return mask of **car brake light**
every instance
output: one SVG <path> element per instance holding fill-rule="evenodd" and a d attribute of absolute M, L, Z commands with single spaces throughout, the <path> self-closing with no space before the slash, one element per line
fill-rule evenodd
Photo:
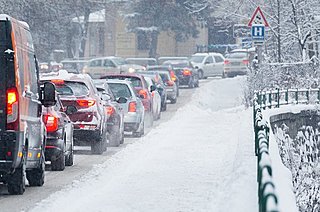
<path fill-rule="evenodd" d="M 107 106 L 105 110 L 106 110 L 106 114 L 110 116 L 111 115 L 115 112 L 115 110 L 113 106 Z"/>
<path fill-rule="evenodd" d="M 172 81 L 168 81 L 165 83 L 169 86 L 173 86 L 174 84 L 174 82 Z"/>
<path fill-rule="evenodd" d="M 183 75 L 186 76 L 190 76 L 191 75 L 191 71 L 188 69 L 184 69 L 183 71 Z"/>
<path fill-rule="evenodd" d="M 136 102 L 130 102 L 129 105 L 128 112 L 136 112 Z"/>
<path fill-rule="evenodd" d="M 7 129 L 10 130 L 18 130 L 18 118 L 19 112 L 18 114 L 19 109 L 18 106 L 19 101 L 19 97 L 18 92 L 16 87 L 11 88 L 7 89 Z"/>
<path fill-rule="evenodd" d="M 243 60 L 242 63 L 246 65 L 250 64 L 249 63 L 249 60 Z"/>
<path fill-rule="evenodd" d="M 51 82 L 57 85 L 63 85 L 64 84 L 64 80 L 60 79 L 55 79 L 51 80 Z"/>
<path fill-rule="evenodd" d="M 172 81 L 176 81 L 177 79 L 177 78 L 173 70 L 170 70 L 170 76 L 172 80 Z"/>
<path fill-rule="evenodd" d="M 139 95 L 142 95 L 144 99 L 147 99 L 148 95 L 147 96 L 147 91 L 143 89 L 139 91 Z"/>
<path fill-rule="evenodd" d="M 81 107 L 90 107 L 94 105 L 95 104 L 95 100 L 77 100 L 77 104 Z"/>
<path fill-rule="evenodd" d="M 50 115 L 45 115 L 44 118 L 44 122 L 48 133 L 49 132 L 54 132 L 58 130 L 58 122 L 59 118 L 49 114 Z"/>
<path fill-rule="evenodd" d="M 224 63 L 226 65 L 230 64 L 230 61 L 229 60 L 225 60 Z"/>

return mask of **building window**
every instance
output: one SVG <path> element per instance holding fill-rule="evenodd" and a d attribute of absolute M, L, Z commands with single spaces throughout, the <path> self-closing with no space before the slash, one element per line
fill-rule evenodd
<path fill-rule="evenodd" d="M 148 34 L 148 33 L 142 31 L 137 33 L 137 46 L 138 50 L 149 50 L 150 48 L 150 40 Z"/>

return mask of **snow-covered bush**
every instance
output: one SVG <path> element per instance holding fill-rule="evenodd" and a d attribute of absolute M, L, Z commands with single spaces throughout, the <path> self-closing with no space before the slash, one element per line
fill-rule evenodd
<path fill-rule="evenodd" d="M 319 164 L 320 160 L 320 125 L 319 118 L 314 117 L 319 115 L 312 114 L 313 118 L 308 118 L 314 119 L 313 123 L 307 123 L 301 126 L 296 130 L 292 129 L 297 125 L 297 122 L 291 126 L 289 126 L 284 122 L 281 124 L 278 123 L 273 125 L 273 129 L 279 148 L 279 153 L 282 159 L 283 164 L 291 171 L 292 175 L 294 190 L 296 197 L 297 205 L 300 211 L 320 211 L 320 168 Z M 298 119 L 305 119 L 301 117 L 295 117 Z"/>

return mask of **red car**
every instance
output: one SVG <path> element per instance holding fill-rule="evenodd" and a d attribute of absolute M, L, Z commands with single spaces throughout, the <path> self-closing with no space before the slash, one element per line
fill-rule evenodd
<path fill-rule="evenodd" d="M 56 86 L 57 91 L 60 96 L 61 101 L 64 107 L 70 106 L 74 106 L 77 110 L 69 114 L 70 119 L 74 125 L 74 144 L 82 146 L 91 146 L 91 152 L 94 154 L 102 154 L 106 150 L 107 136 L 107 116 L 104 111 L 103 105 L 96 89 L 90 77 L 86 75 L 78 74 L 79 75 L 65 73 L 60 75 L 60 71 L 57 76 L 42 76 L 43 81 L 52 81 Z"/>
<path fill-rule="evenodd" d="M 153 98 L 151 92 L 157 89 L 153 86 L 150 91 L 148 88 L 148 85 L 143 75 L 131 73 L 127 73 L 125 74 L 110 74 L 103 77 L 100 79 L 112 79 L 127 80 L 131 82 L 134 88 L 141 99 L 142 102 L 144 106 L 145 110 L 150 117 L 153 117 L 152 111 L 153 105 L 152 106 Z M 153 121 L 153 118 L 149 119 Z"/>

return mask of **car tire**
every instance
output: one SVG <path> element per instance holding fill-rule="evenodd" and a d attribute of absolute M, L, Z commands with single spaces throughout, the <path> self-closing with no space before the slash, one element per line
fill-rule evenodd
<path fill-rule="evenodd" d="M 63 171 L 65 168 L 65 161 L 66 159 L 64 155 L 64 150 L 56 159 L 51 161 L 51 170 L 54 171 Z"/>
<path fill-rule="evenodd" d="M 145 127 L 145 125 L 144 120 L 142 124 L 141 122 L 141 126 L 139 130 L 140 131 L 133 132 L 133 136 L 135 137 L 139 137 L 143 136 L 145 132 L 144 133 Z"/>
<path fill-rule="evenodd" d="M 121 135 L 120 144 L 123 144 L 124 142 L 124 131 L 122 129 Z"/>
<path fill-rule="evenodd" d="M 101 137 L 104 137 L 100 135 L 98 138 L 98 141 L 95 141 L 95 140 L 91 142 L 91 152 L 92 154 L 96 154 L 100 155 L 102 154 L 104 150 L 104 146 L 102 145 L 104 145 L 103 138 Z"/>
<path fill-rule="evenodd" d="M 26 172 L 26 176 L 30 186 L 42 186 L 44 184 L 45 172 L 45 163 L 44 154 L 42 151 L 42 155 L 40 159 L 40 166 L 41 167 L 30 170 L 27 170 Z"/>
<path fill-rule="evenodd" d="M 224 71 L 223 70 L 222 77 L 222 78 L 226 78 L 226 75 Z"/>
<path fill-rule="evenodd" d="M 68 166 L 73 166 L 74 162 L 74 155 L 73 150 L 74 149 L 70 150 L 70 154 L 65 158 L 65 165 Z"/>
<path fill-rule="evenodd" d="M 166 102 L 162 105 L 161 110 L 162 111 L 166 111 L 167 109 L 167 103 Z"/>
<path fill-rule="evenodd" d="M 26 165 L 24 159 L 20 168 L 15 169 L 15 172 L 11 175 L 9 180 L 8 181 L 7 186 L 9 194 L 14 195 L 22 195 L 25 191 L 25 173 Z"/>
<path fill-rule="evenodd" d="M 203 70 L 200 69 L 198 72 L 199 79 L 203 79 L 204 75 Z"/>
<path fill-rule="evenodd" d="M 110 131 L 109 142 L 109 146 L 116 147 L 118 147 L 120 145 L 121 141 L 121 134 L 119 130 L 121 129 L 118 129 L 118 132 L 115 132 L 111 133 Z"/>
<path fill-rule="evenodd" d="M 173 99 L 171 99 L 171 103 L 174 104 L 177 102 L 177 98 Z"/>

